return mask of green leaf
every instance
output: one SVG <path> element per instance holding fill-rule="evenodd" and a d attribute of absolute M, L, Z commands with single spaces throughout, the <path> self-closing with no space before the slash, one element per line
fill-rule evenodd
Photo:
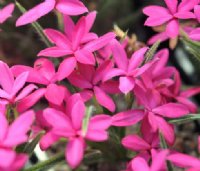
<path fill-rule="evenodd" d="M 42 26 L 37 22 L 35 22 L 31 23 L 31 24 L 35 30 L 41 38 L 44 43 L 45 43 L 47 47 L 51 47 L 52 45 L 52 44 L 44 33 L 43 30 Z M 19 3 L 19 2 L 15 1 L 15 3 L 18 8 L 23 15 L 27 10 Z"/>
<path fill-rule="evenodd" d="M 188 36 L 184 34 L 182 38 L 181 37 L 181 41 L 182 41 L 184 45 L 186 50 L 191 54 L 192 54 L 195 59 L 199 61 L 197 62 L 200 62 L 200 42 L 195 41 L 191 40 Z"/>
<path fill-rule="evenodd" d="M 153 44 L 150 49 L 146 52 L 145 59 L 144 63 L 146 63 L 152 60 L 154 56 L 154 55 L 156 52 L 161 42 L 161 41 L 158 40 L 158 41 Z"/>
<path fill-rule="evenodd" d="M 24 148 L 23 152 L 29 154 L 30 156 L 33 152 L 36 146 L 40 140 L 43 134 L 43 132 L 40 132 L 31 142 L 26 144 Z"/>
<path fill-rule="evenodd" d="M 177 119 L 173 119 L 167 120 L 171 123 L 181 124 L 184 123 L 189 122 L 195 120 L 200 120 L 200 114 L 190 114 L 188 115 L 187 115 L 183 117 Z"/>
<path fill-rule="evenodd" d="M 93 106 L 89 106 L 86 111 L 86 114 L 83 120 L 82 129 L 84 135 L 87 133 L 89 121 L 92 114 L 94 110 L 94 107 Z"/>

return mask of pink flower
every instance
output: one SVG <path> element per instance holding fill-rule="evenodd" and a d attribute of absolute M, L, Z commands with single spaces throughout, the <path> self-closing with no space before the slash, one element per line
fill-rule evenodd
<path fill-rule="evenodd" d="M 56 105 L 61 105 L 61 104 L 65 98 L 69 93 L 69 92 L 64 86 L 56 84 L 56 82 L 61 81 L 65 76 L 66 72 L 65 70 L 63 74 L 63 69 L 61 65 L 56 73 L 54 65 L 50 60 L 43 58 L 39 58 L 41 59 L 36 60 L 34 64 L 34 68 L 26 66 L 20 65 L 16 65 L 12 67 L 12 71 L 16 77 L 17 76 L 25 72 L 29 72 L 29 74 L 27 77 L 27 82 L 30 82 L 44 85 L 47 87 L 45 88 L 41 88 L 36 91 L 33 95 L 32 98 L 36 98 L 38 100 L 44 95 L 47 100 L 51 103 L 55 104 Z"/>
<path fill-rule="evenodd" d="M 55 57 L 59 57 L 68 56 L 60 65 L 62 66 L 60 66 L 66 73 L 66 77 L 73 71 L 78 61 L 79 62 L 84 64 L 95 65 L 95 58 L 93 52 L 97 51 L 105 46 L 115 38 L 115 34 L 111 32 L 104 35 L 98 38 L 95 33 L 91 33 L 89 32 L 94 22 L 96 15 L 95 11 L 91 13 L 89 13 L 86 17 L 84 16 L 78 21 L 76 25 L 75 25 L 69 17 L 65 16 L 65 34 L 62 33 L 58 31 L 51 29 L 46 29 L 45 32 L 51 42 L 55 44 L 55 46 L 43 50 L 37 55 L 40 56 Z M 68 68 L 67 70 L 65 69 Z"/>
<path fill-rule="evenodd" d="M 151 67 L 152 63 L 153 62 L 143 65 L 145 66 L 140 67 L 140 66 L 144 60 L 144 56 L 148 48 L 143 48 L 139 50 L 132 55 L 130 59 L 128 59 L 127 55 L 124 49 L 121 44 L 117 41 L 113 41 L 112 44 L 112 48 L 114 60 L 118 68 L 114 68 L 112 69 L 105 75 L 104 80 L 105 81 L 117 76 L 121 76 L 119 78 L 119 88 L 121 91 L 122 92 L 126 94 L 132 90 L 134 88 L 135 84 L 135 79 L 139 76 L 149 68 Z"/>
<path fill-rule="evenodd" d="M 196 18 L 194 14 L 191 12 L 189 11 L 191 10 L 195 7 L 194 6 L 198 4 L 198 0 L 189 0 L 191 1 L 186 0 L 182 0 L 180 4 L 179 5 L 177 0 L 165 0 L 165 2 L 167 6 L 167 8 L 162 7 L 158 6 L 151 6 L 144 8 L 143 12 L 148 16 L 148 18 L 145 23 L 146 26 L 150 26 L 150 27 L 154 26 L 158 26 L 164 24 L 166 24 L 166 31 L 167 35 L 171 38 L 175 38 L 179 33 L 179 23 L 178 19 L 192 19 Z"/>
<path fill-rule="evenodd" d="M 30 111 L 20 115 L 10 126 L 5 116 L 6 115 L 4 115 L 0 113 L 0 159 L 1 157 L 0 164 L 0 168 L 3 168 L 3 170 L 14 168 L 16 167 L 21 167 L 21 165 L 22 164 L 24 164 L 24 159 L 27 158 L 22 155 L 17 155 L 13 150 L 15 147 L 27 141 L 28 138 L 27 133 L 29 131 L 34 120 L 34 115 L 33 111 Z M 18 166 L 17 161 L 21 164 Z M 15 170 L 18 170 L 19 168 L 18 169 L 16 168 Z"/>
<path fill-rule="evenodd" d="M 83 158 L 84 153 L 86 146 L 85 140 L 93 141 L 98 142 L 104 141 L 108 139 L 108 135 L 107 130 L 111 124 L 111 120 L 110 116 L 104 115 L 97 115 L 90 118 L 88 126 L 86 129 L 83 127 L 86 110 L 85 106 L 79 94 L 75 94 L 69 98 L 67 103 L 66 112 L 64 113 L 60 111 L 56 110 L 52 108 L 48 108 L 44 110 L 44 116 L 48 123 L 52 126 L 51 135 L 62 137 L 68 139 L 65 155 L 66 156 L 66 160 L 72 168 L 76 168 L 81 162 Z M 49 133 L 43 137 L 41 142 L 41 146 L 45 145 L 45 148 L 49 147 L 45 143 L 49 141 L 54 142 L 56 141 L 55 137 L 53 140 Z"/>
<path fill-rule="evenodd" d="M 123 138 L 122 140 L 122 144 L 124 147 L 133 151 L 140 152 L 149 151 L 149 152 L 153 149 L 158 149 L 159 145 L 159 138 L 158 134 L 153 133 L 153 134 L 147 130 L 146 129 L 146 134 L 143 138 L 137 135 L 129 135 Z"/>
<path fill-rule="evenodd" d="M 0 10 L 0 24 L 4 23 L 9 17 L 11 17 L 12 14 L 14 9 L 14 4 L 12 3 L 8 5 L 1 9 Z"/>
<path fill-rule="evenodd" d="M 144 159 L 145 158 L 138 156 L 140 157 L 136 157 L 131 161 L 130 165 L 130 169 L 127 171 L 159 171 L 163 170 L 163 166 L 165 169 L 164 165 L 165 167 L 165 161 L 168 154 L 168 150 L 163 150 L 159 152 L 154 154 L 152 157 L 151 167 L 150 165 L 149 167 L 148 161 Z"/>
<path fill-rule="evenodd" d="M 142 123 L 145 128 L 153 132 L 157 132 L 159 130 L 163 135 L 166 140 L 169 144 L 173 144 L 174 140 L 174 132 L 173 127 L 171 124 L 167 123 L 163 117 L 168 118 L 178 118 L 185 115 L 189 114 L 189 112 L 188 108 L 181 104 L 175 103 L 169 103 L 161 104 L 160 97 L 160 96 L 157 92 L 149 90 L 144 91 L 141 87 L 137 86 L 134 91 L 138 102 L 144 106 L 144 110 L 146 115 Z"/>
<path fill-rule="evenodd" d="M 112 81 L 102 82 L 102 80 L 105 75 L 112 67 L 112 62 L 108 60 L 103 63 L 95 70 L 95 67 L 90 65 L 86 65 L 80 64 L 78 66 L 78 70 L 74 71 L 68 78 L 71 84 L 79 88 L 84 89 L 80 93 L 83 98 L 83 99 L 87 100 L 91 98 L 94 95 L 98 103 L 112 112 L 116 111 L 115 110 L 115 104 L 112 99 L 112 98 L 107 95 L 107 93 L 111 93 L 112 94 L 117 93 L 119 92 L 118 87 L 118 82 L 114 81 Z"/>
<path fill-rule="evenodd" d="M 87 9 L 84 5 L 80 0 L 45 0 L 45 1 L 39 4 L 24 14 L 17 20 L 16 25 L 16 26 L 20 26 L 34 22 L 40 18 L 41 17 L 47 14 L 53 10 L 53 9 L 57 9 L 60 12 L 67 15 L 77 15 L 82 14 L 89 11 Z"/>
<path fill-rule="evenodd" d="M 31 92 L 37 88 L 34 84 L 30 84 L 26 86 L 25 87 L 25 82 L 26 84 L 29 73 L 28 72 L 24 72 L 20 74 L 14 80 L 14 76 L 7 64 L 1 61 L 0 62 L 0 73 L 4 76 L 0 78 L 0 84 L 2 88 L 2 90 L 0 87 L 0 102 L 1 104 L 5 104 L 16 105 L 17 103 L 20 104 L 23 99 L 28 96 Z M 22 104 L 25 105 L 27 104 Z"/>

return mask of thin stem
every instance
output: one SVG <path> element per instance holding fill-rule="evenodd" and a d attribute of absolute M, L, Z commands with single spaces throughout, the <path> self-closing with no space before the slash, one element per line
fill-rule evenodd
<path fill-rule="evenodd" d="M 160 135 L 160 144 L 162 149 L 168 149 L 168 146 L 163 136 L 162 135 L 161 133 Z M 173 167 L 170 161 L 167 161 L 167 170 L 170 171 L 174 171 Z"/>
<path fill-rule="evenodd" d="M 40 171 L 44 170 L 43 171 L 48 169 L 52 167 L 52 166 L 57 164 L 65 160 L 65 156 L 64 153 L 61 153 L 51 158 L 50 159 L 43 162 L 37 164 L 29 168 L 22 170 L 25 171 Z"/>

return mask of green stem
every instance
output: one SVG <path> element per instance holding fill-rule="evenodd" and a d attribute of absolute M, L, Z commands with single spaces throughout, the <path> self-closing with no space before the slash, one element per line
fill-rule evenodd
<path fill-rule="evenodd" d="M 64 153 L 61 153 L 51 158 L 50 159 L 43 162 L 37 164 L 29 168 L 22 170 L 25 171 L 43 171 L 48 169 L 52 167 L 52 166 L 57 164 L 65 160 L 65 156 Z"/>
<path fill-rule="evenodd" d="M 41 25 L 37 22 L 35 22 L 31 23 L 31 24 L 35 30 L 41 38 L 44 43 L 45 43 L 47 47 L 51 47 L 53 45 L 51 43 L 46 36 L 43 31 L 43 29 Z M 15 1 L 16 5 L 21 12 L 21 13 L 25 13 L 27 11 L 19 2 Z"/>
<path fill-rule="evenodd" d="M 63 16 L 60 12 L 56 11 L 55 12 L 55 13 L 57 17 L 58 26 L 59 30 L 63 31 L 64 30 L 63 17 Z"/>
<path fill-rule="evenodd" d="M 162 135 L 161 133 L 160 135 L 160 144 L 162 149 L 168 149 L 168 146 L 163 136 Z M 170 161 L 167 161 L 167 170 L 170 171 L 174 171 L 173 167 Z"/>

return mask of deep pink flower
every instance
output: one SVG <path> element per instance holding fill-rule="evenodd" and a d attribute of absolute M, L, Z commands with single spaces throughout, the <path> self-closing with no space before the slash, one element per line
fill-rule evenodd
<path fill-rule="evenodd" d="M 174 140 L 174 133 L 173 126 L 170 124 L 166 122 L 164 118 L 178 118 L 185 115 L 189 114 L 189 112 L 188 108 L 181 104 L 177 103 L 169 103 L 161 104 L 161 100 L 160 97 L 157 92 L 149 90 L 144 91 L 141 87 L 137 86 L 134 91 L 138 101 L 143 107 L 144 105 L 144 109 L 146 116 L 144 119 L 142 124 L 148 129 L 154 132 L 158 131 L 159 130 L 163 135 L 166 140 L 169 144 L 173 144 Z"/>
<path fill-rule="evenodd" d="M 26 72 L 20 73 L 14 80 L 14 76 L 7 64 L 1 61 L 0 62 L 0 73 L 4 76 L 0 78 L 0 84 L 2 88 L 0 88 L 0 103 L 5 105 L 6 104 L 16 105 L 20 104 L 23 99 L 28 96 L 31 92 L 37 88 L 34 84 L 30 84 L 26 86 L 24 85 L 26 84 L 29 73 L 30 72 Z M 23 105 L 26 106 L 31 107 L 29 106 L 33 104 L 27 105 L 28 104 L 24 104 L 21 106 L 23 109 Z"/>
<path fill-rule="evenodd" d="M 154 154 L 153 153 L 152 159 L 151 166 L 149 166 L 148 161 L 144 159 L 145 158 L 139 156 L 134 158 L 130 163 L 129 165 L 130 165 L 128 170 L 126 171 L 159 171 L 163 170 L 163 166 L 165 169 L 165 161 L 168 154 L 169 153 L 168 150 L 163 150 L 159 152 L 158 152 Z"/>
<path fill-rule="evenodd" d="M 45 1 L 39 4 L 30 10 L 28 11 L 19 18 L 16 23 L 16 26 L 20 26 L 34 22 L 40 18 L 41 17 L 47 14 L 53 10 L 53 9 L 57 9 L 60 12 L 67 15 L 77 15 L 82 14 L 89 11 L 87 9 L 84 5 L 80 0 L 45 0 Z"/>
<path fill-rule="evenodd" d="M 95 67 L 90 65 L 86 65 L 80 64 L 78 66 L 78 70 L 74 71 L 68 78 L 71 84 L 79 88 L 84 89 L 80 93 L 84 100 L 85 99 L 89 99 L 94 95 L 98 103 L 112 112 L 116 111 L 115 110 L 115 104 L 112 99 L 112 98 L 107 95 L 107 93 L 111 93 L 112 94 L 117 93 L 119 92 L 118 87 L 118 82 L 110 80 L 111 81 L 102 82 L 102 80 L 106 73 L 111 69 L 113 65 L 111 61 L 108 60 L 103 63 L 95 70 Z"/>
<path fill-rule="evenodd" d="M 4 23 L 9 17 L 11 17 L 12 14 L 14 9 L 14 4 L 12 3 L 8 5 L 1 9 L 0 10 L 0 24 Z"/>
<path fill-rule="evenodd" d="M 18 167 L 16 166 L 21 167 L 21 165 L 18 166 L 16 162 L 20 162 L 24 163 L 24 157 L 19 155 L 19 157 L 13 150 L 15 147 L 27 141 L 28 138 L 27 133 L 29 131 L 34 120 L 34 113 L 33 111 L 29 111 L 25 113 L 20 115 L 10 126 L 5 116 L 5 115 L 0 113 L 0 159 L 1 157 L 0 164 L 0 168 L 7 169 Z"/>
<path fill-rule="evenodd" d="M 56 73 L 54 65 L 50 60 L 43 58 L 39 58 L 41 59 L 36 60 L 33 68 L 31 67 L 26 66 L 22 65 L 16 65 L 12 67 L 12 71 L 16 77 L 17 76 L 25 72 L 29 72 L 29 74 L 27 78 L 27 82 L 30 82 L 44 85 L 47 87 L 45 88 L 41 88 L 34 93 L 33 96 L 38 100 L 44 95 L 47 100 L 51 103 L 55 104 L 56 105 L 61 105 L 65 97 L 69 92 L 64 86 L 56 84 L 57 82 L 62 80 L 65 76 L 66 72 L 63 73 L 61 67 L 59 67 L 57 72 Z"/>
<path fill-rule="evenodd" d="M 74 25 L 74 24 L 70 18 L 66 16 L 65 19 L 65 26 L 66 24 L 65 30 L 65 34 L 62 33 L 58 31 L 51 29 L 46 29 L 45 32 L 51 42 L 55 44 L 55 46 L 43 50 L 37 55 L 40 56 L 55 57 L 59 57 L 68 56 L 60 65 L 61 70 L 64 72 L 66 77 L 73 71 L 76 66 L 77 62 L 83 63 L 84 64 L 95 65 L 95 58 L 93 52 L 99 50 L 105 46 L 115 38 L 115 34 L 111 32 L 104 35 L 98 38 L 95 33 L 91 33 L 89 32 L 94 22 L 95 16 L 96 18 L 96 13 L 95 12 L 88 14 L 86 17 L 84 16 L 80 19 L 76 25 Z"/>
<path fill-rule="evenodd" d="M 167 8 L 166 8 L 159 6 L 149 6 L 145 8 L 144 8 L 143 12 L 148 16 L 148 18 L 145 23 L 145 25 L 152 27 L 153 26 L 158 26 L 164 24 L 166 24 L 166 31 L 167 35 L 171 38 L 175 38 L 179 33 L 179 28 L 180 28 L 178 19 L 192 19 L 196 18 L 194 14 L 191 12 L 190 12 L 194 7 L 194 6 L 198 4 L 198 0 L 182 0 L 180 4 L 179 5 L 177 0 L 165 0 L 165 2 L 167 6 Z"/>
<path fill-rule="evenodd" d="M 114 68 L 112 69 L 105 75 L 104 80 L 105 81 L 117 76 L 119 76 L 119 88 L 121 91 L 122 92 L 126 94 L 129 92 L 134 88 L 136 79 L 139 76 L 144 72 L 150 68 L 152 64 L 152 62 L 148 63 L 141 67 L 140 66 L 144 60 L 144 56 L 148 48 L 143 48 L 139 50 L 132 55 L 130 59 L 128 59 L 127 55 L 123 46 L 116 40 L 112 42 L 112 46 L 113 56 L 115 62 L 118 68 Z"/>
<path fill-rule="evenodd" d="M 98 142 L 104 141 L 108 139 L 108 135 L 107 130 L 111 124 L 111 117 L 107 115 L 102 115 L 104 114 L 94 116 L 90 118 L 88 126 L 86 130 L 84 129 L 83 124 L 84 116 L 85 118 L 86 109 L 81 97 L 79 94 L 75 94 L 68 99 L 68 101 L 65 113 L 59 111 L 52 108 L 48 108 L 44 110 L 44 116 L 48 123 L 52 126 L 51 135 L 49 134 L 45 135 L 41 141 L 41 145 L 43 149 L 49 147 L 44 143 L 49 142 L 55 142 L 56 140 L 52 135 L 54 135 L 68 139 L 65 155 L 66 156 L 66 160 L 72 168 L 77 167 L 81 162 L 83 158 L 84 153 L 86 146 L 85 140 L 93 141 Z"/>

